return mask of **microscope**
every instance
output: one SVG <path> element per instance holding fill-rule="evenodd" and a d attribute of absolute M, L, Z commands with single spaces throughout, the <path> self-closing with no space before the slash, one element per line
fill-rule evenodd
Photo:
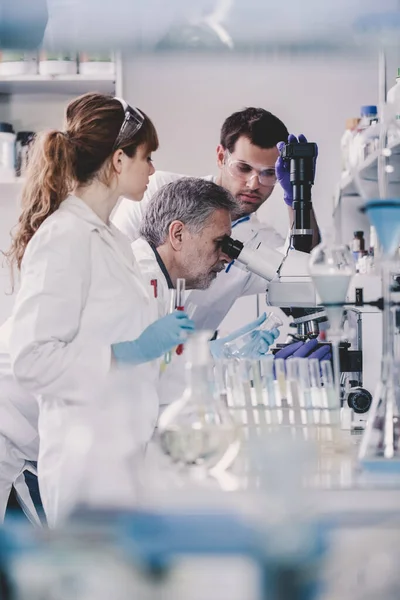
<path fill-rule="evenodd" d="M 313 282 L 308 273 L 309 254 L 312 248 L 313 233 L 311 216 L 312 212 L 311 190 L 314 182 L 315 162 L 317 155 L 317 147 L 315 143 L 288 143 L 282 148 L 281 155 L 284 160 L 289 162 L 290 178 L 293 189 L 293 206 L 294 218 L 291 231 L 289 249 L 285 255 L 256 240 L 245 245 L 241 242 L 227 236 L 223 242 L 223 252 L 232 259 L 241 263 L 250 271 L 268 280 L 266 299 L 267 305 L 280 307 L 287 315 L 292 317 L 291 327 L 297 330 L 292 336 L 294 340 L 305 340 L 318 337 L 320 333 L 320 324 L 327 321 L 326 311 L 319 301 Z M 354 412 L 361 415 L 369 410 L 372 399 L 371 393 L 362 387 L 363 362 L 360 333 L 356 333 L 351 342 L 343 342 L 340 347 L 340 365 L 343 394 Z"/>

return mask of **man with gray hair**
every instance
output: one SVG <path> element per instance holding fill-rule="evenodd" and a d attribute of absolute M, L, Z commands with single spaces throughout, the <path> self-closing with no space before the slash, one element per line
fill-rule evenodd
<path fill-rule="evenodd" d="M 222 251 L 223 236 L 230 235 L 232 215 L 237 211 L 237 202 L 229 191 L 211 181 L 195 178 L 186 177 L 169 183 L 157 191 L 148 204 L 143 219 L 140 232 L 142 237 L 132 243 L 132 248 L 146 285 L 152 286 L 158 302 L 159 318 L 169 311 L 170 297 L 169 290 L 175 288 L 177 278 L 185 278 L 187 289 L 207 289 L 229 259 Z M 266 317 L 265 313 L 259 318 L 224 338 L 210 342 L 210 349 L 215 358 L 223 355 L 225 343 L 245 333 L 252 332 L 252 343 L 243 347 L 243 356 L 255 358 L 268 352 L 270 346 L 279 335 L 278 329 L 270 332 L 258 329 Z M 181 357 L 174 354 L 171 363 L 166 369 L 162 369 L 159 390 L 161 406 L 169 404 L 173 400 L 179 397 L 183 387 Z"/>
<path fill-rule="evenodd" d="M 154 254 L 158 264 L 162 268 L 168 287 L 175 287 L 177 278 L 185 278 L 187 289 L 206 289 L 230 259 L 221 252 L 222 239 L 231 232 L 231 215 L 237 208 L 237 203 L 229 192 L 213 182 L 195 178 L 184 178 L 168 184 L 159 190 L 148 205 L 141 227 L 141 235 Z M 145 243 L 143 239 L 133 244 L 135 254 L 139 244 L 143 249 Z"/>

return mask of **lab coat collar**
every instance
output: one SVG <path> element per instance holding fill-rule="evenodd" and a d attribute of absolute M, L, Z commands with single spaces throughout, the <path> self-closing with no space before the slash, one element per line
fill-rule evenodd
<path fill-rule="evenodd" d="M 60 205 L 60 210 L 62 211 L 66 210 L 74 214 L 85 221 L 90 225 L 92 229 L 107 229 L 111 230 L 110 226 L 105 223 L 85 202 L 78 197 L 74 195 L 70 194 Z"/>
<path fill-rule="evenodd" d="M 168 288 L 170 289 L 174 289 L 174 286 L 170 276 L 164 263 L 159 253 L 156 248 L 153 244 L 149 243 L 149 245 L 153 252 L 157 262 L 166 280 Z"/>
<path fill-rule="evenodd" d="M 64 210 L 72 213 L 89 224 L 91 231 L 97 231 L 103 240 L 113 251 L 124 265 L 135 277 L 135 287 L 140 290 L 144 299 L 149 300 L 149 291 L 144 284 L 142 276 L 133 254 L 127 237 L 116 227 L 111 222 L 109 226 L 83 201 L 78 197 L 70 194 L 61 205 L 59 209 Z"/>

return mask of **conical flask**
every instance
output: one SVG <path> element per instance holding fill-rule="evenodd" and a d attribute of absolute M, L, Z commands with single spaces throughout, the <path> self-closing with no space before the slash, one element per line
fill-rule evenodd
<path fill-rule="evenodd" d="M 394 308 L 391 302 L 391 292 L 394 273 L 399 271 L 395 258 L 400 242 L 400 126 L 386 108 L 382 113 L 381 129 L 376 163 L 369 159 L 353 173 L 356 186 L 360 194 L 366 202 L 362 209 L 367 215 L 371 224 L 375 229 L 381 248 L 381 259 L 380 263 L 384 306 L 383 310 L 382 333 L 383 344 L 382 349 L 381 376 L 375 392 L 366 427 L 360 446 L 359 459 L 362 466 L 366 469 L 400 474 L 399 430 L 400 394 L 399 365 L 395 358 L 394 349 Z"/>
<path fill-rule="evenodd" d="M 210 473 L 214 469 L 227 469 L 236 457 L 240 445 L 238 431 L 226 405 L 222 402 L 216 388 L 211 355 L 208 341 L 213 333 L 206 331 L 201 331 L 193 334 L 185 345 L 185 362 L 186 387 L 182 397 L 170 404 L 160 417 L 158 426 L 161 448 L 176 463 L 185 467 L 200 466 Z"/>

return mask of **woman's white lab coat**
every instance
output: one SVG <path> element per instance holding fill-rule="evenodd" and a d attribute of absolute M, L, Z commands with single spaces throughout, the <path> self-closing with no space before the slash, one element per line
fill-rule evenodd
<path fill-rule="evenodd" d="M 111 343 L 136 339 L 150 323 L 157 319 L 157 306 L 150 287 L 143 281 L 128 240 L 114 225 L 107 226 L 80 198 L 69 196 L 55 213 L 46 219 L 28 244 L 21 267 L 21 286 L 14 306 L 10 350 L 13 372 L 18 382 L 39 399 L 39 424 L 40 446 L 38 466 L 41 495 L 49 524 L 53 526 L 63 511 L 65 479 L 71 447 L 71 429 L 94 403 L 101 400 L 103 419 L 113 415 L 113 405 L 122 399 L 128 412 L 122 427 L 131 426 L 130 448 L 132 455 L 141 451 L 152 435 L 158 414 L 158 399 L 156 388 L 158 364 L 148 363 L 124 370 L 125 385 L 118 385 L 113 393 L 104 398 L 104 390 L 110 389 Z M 115 418 L 110 418 L 109 437 L 104 444 L 112 440 L 119 445 L 120 435 Z"/>
<path fill-rule="evenodd" d="M 37 462 L 39 443 L 37 427 L 38 415 L 38 403 L 34 396 L 26 391 L 15 379 L 12 372 L 9 353 L 9 340 L 12 322 L 9 318 L 0 328 L 0 522 L 3 521 L 8 499 L 13 485 L 27 516 L 34 524 L 40 525 L 40 520 L 33 503 L 23 474 L 26 469 L 34 471 L 33 461 Z"/>

